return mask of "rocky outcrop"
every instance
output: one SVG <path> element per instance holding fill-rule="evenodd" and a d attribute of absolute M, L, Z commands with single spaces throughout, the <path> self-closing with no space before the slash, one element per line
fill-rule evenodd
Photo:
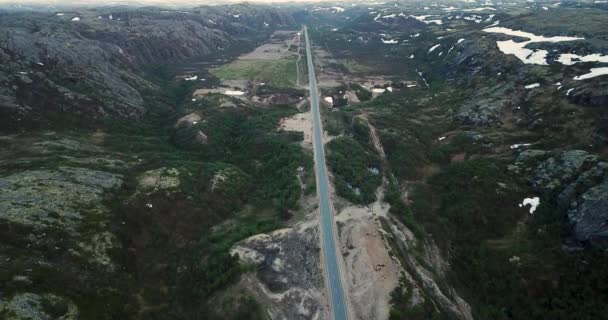
<path fill-rule="evenodd" d="M 584 83 L 579 86 L 574 88 L 567 97 L 571 102 L 582 105 L 593 107 L 608 107 L 608 81 L 602 81 L 600 77 L 594 81 L 589 83 Z"/>
<path fill-rule="evenodd" d="M 33 170 L 16 173 L 0 178 L 0 219 L 12 223 L 30 227 L 39 232 L 43 232 L 51 228 L 58 228 L 70 233 L 76 232 L 81 224 L 88 216 L 102 214 L 105 210 L 101 203 L 104 193 L 115 190 L 122 185 L 122 176 L 106 172 L 74 167 L 61 167 L 55 170 Z"/>
<path fill-rule="evenodd" d="M 598 161 L 598 157 L 582 150 L 570 150 L 558 154 L 540 163 L 536 168 L 528 179 L 536 189 L 541 190 L 544 194 L 549 194 L 553 192 L 563 190 L 579 176 L 583 172 L 593 167 Z"/>
<path fill-rule="evenodd" d="M 509 65 L 510 61 L 504 59 L 500 52 L 495 50 L 496 44 L 491 39 L 483 37 L 472 37 L 472 39 L 467 39 L 460 43 L 458 39 L 447 39 L 443 40 L 442 45 L 446 48 L 452 48 L 450 53 L 440 65 L 440 72 L 448 79 L 453 79 L 458 82 L 465 81 L 469 78 L 478 75 L 494 76 L 504 70 Z"/>
<path fill-rule="evenodd" d="M 196 113 L 191 113 L 187 115 L 182 117 L 177 120 L 174 126 L 175 128 L 184 127 L 190 127 L 197 124 L 202 119 L 201 116 Z"/>
<path fill-rule="evenodd" d="M 79 319 L 79 314 L 77 306 L 71 301 L 53 294 L 20 293 L 15 295 L 11 298 L 6 300 L 0 300 L 0 315 L 3 319 L 12 320 L 41 320 L 52 319 L 75 320 Z"/>
<path fill-rule="evenodd" d="M 150 170 L 143 173 L 139 178 L 139 187 L 142 191 L 147 192 L 155 192 L 159 191 L 172 190 L 178 188 L 180 185 L 180 177 L 179 179 L 180 172 L 175 168 L 160 168 L 158 169 Z"/>
<path fill-rule="evenodd" d="M 599 157 L 582 150 L 571 150 L 553 153 L 539 150 L 526 150 L 519 155 L 514 165 L 510 167 L 511 171 L 525 175 L 532 186 L 546 197 L 554 199 L 559 206 L 567 210 L 567 219 L 570 226 L 573 239 L 579 242 L 603 245 L 608 245 L 608 163 L 600 161 Z"/>
<path fill-rule="evenodd" d="M 466 100 L 454 115 L 454 119 L 467 125 L 484 126 L 496 126 L 501 124 L 501 116 L 507 108 L 512 107 L 519 102 L 510 94 L 513 90 L 512 86 L 502 84 L 499 86 L 480 90 L 471 98 Z"/>
<path fill-rule="evenodd" d="M 231 250 L 231 254 L 237 255 L 243 263 L 254 265 L 258 268 L 255 287 L 251 288 L 259 296 L 262 301 L 268 301 L 269 312 L 273 319 L 323 319 L 328 317 L 324 295 L 324 283 L 322 271 L 320 267 L 320 253 L 318 233 L 318 224 L 309 222 L 293 228 L 278 230 L 268 234 L 255 235 L 240 242 Z"/>
<path fill-rule="evenodd" d="M 605 178 L 601 184 L 591 188 L 581 195 L 577 201 L 568 212 L 568 219 L 572 226 L 572 231 L 574 238 L 580 241 L 584 241 L 602 245 L 608 245 L 608 178 Z"/>

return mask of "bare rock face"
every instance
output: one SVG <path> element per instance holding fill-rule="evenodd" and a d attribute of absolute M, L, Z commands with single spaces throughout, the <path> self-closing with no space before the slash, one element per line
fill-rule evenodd
<path fill-rule="evenodd" d="M 608 163 L 599 160 L 599 157 L 583 150 L 571 150 L 554 153 L 538 150 L 526 150 L 519 155 L 515 164 L 509 168 L 515 172 L 526 175 L 531 185 L 547 197 L 554 197 L 558 205 L 567 210 L 567 217 L 573 239 L 580 243 L 591 243 L 603 246 L 608 245 L 608 182 Z"/>
<path fill-rule="evenodd" d="M 174 127 L 176 128 L 186 126 L 184 127 L 189 127 L 198 123 L 202 119 L 201 116 L 195 113 L 191 113 L 178 119 Z"/>
<path fill-rule="evenodd" d="M 151 192 L 163 190 L 170 190 L 178 188 L 180 184 L 180 180 L 179 178 L 180 174 L 178 170 L 174 168 L 165 168 L 161 168 L 144 172 L 140 178 L 139 176 L 139 185 L 140 189 L 146 192 Z"/>
<path fill-rule="evenodd" d="M 78 307 L 71 301 L 53 294 L 20 293 L 15 295 L 11 298 L 7 300 L 0 300 L 0 314 L 4 319 L 17 320 L 35 320 L 54 319 L 75 320 L 79 318 Z"/>
<path fill-rule="evenodd" d="M 496 126 L 501 124 L 500 118 L 507 108 L 511 107 L 518 102 L 511 95 L 512 86 L 506 85 L 500 85 L 502 86 L 481 90 L 474 96 L 464 102 L 454 116 L 455 120 L 469 125 L 482 126 Z"/>
<path fill-rule="evenodd" d="M 106 209 L 101 203 L 104 193 L 118 189 L 122 184 L 122 176 L 106 172 L 74 167 L 61 167 L 57 170 L 32 170 L 13 174 L 0 179 L 0 220 L 31 227 L 35 230 L 40 231 L 59 227 L 70 232 L 75 232 L 84 219 L 88 216 L 104 213 Z"/>
<path fill-rule="evenodd" d="M 597 77 L 593 83 L 583 83 L 580 87 L 574 88 L 568 96 L 568 99 L 574 103 L 586 106 L 595 107 L 604 107 L 608 106 L 608 92 L 607 88 L 608 86 L 608 82 Z"/>
<path fill-rule="evenodd" d="M 530 179 L 534 187 L 541 190 L 547 194 L 554 191 L 563 189 L 566 183 L 570 182 L 583 172 L 595 165 L 598 161 L 598 157 L 582 150 L 571 150 L 559 154 L 556 157 L 552 157 L 540 163 L 534 172 Z"/>
<path fill-rule="evenodd" d="M 600 184 L 591 188 L 582 195 L 579 200 L 568 213 L 568 219 L 572 226 L 573 235 L 577 240 L 597 244 L 604 246 L 608 245 L 608 177 Z"/>
<path fill-rule="evenodd" d="M 323 277 L 320 267 L 320 251 L 317 224 L 309 222 L 292 228 L 278 230 L 268 234 L 255 235 L 240 242 L 231 250 L 231 254 L 238 255 L 242 263 L 255 265 L 258 269 L 253 290 L 261 301 L 268 301 L 269 311 L 273 319 L 323 319 L 328 318 L 326 306 Z"/>
<path fill-rule="evenodd" d="M 199 130 L 196 134 L 195 136 L 195 140 L 198 144 L 202 145 L 206 145 L 208 142 L 208 137 L 206 134 Z"/>

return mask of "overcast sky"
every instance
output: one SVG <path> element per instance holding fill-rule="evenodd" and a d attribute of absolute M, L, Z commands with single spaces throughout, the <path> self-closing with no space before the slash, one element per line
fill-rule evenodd
<path fill-rule="evenodd" d="M 158 5 L 199 5 L 208 4 L 229 3 L 244 2 L 244 0 L 0 0 L 0 4 L 22 4 L 26 5 L 33 4 L 60 5 L 72 5 L 95 6 L 117 5 L 124 4 L 139 4 L 143 5 L 147 4 Z M 247 2 L 262 2 L 266 3 L 271 2 L 318 2 L 324 0 L 247 0 Z"/>

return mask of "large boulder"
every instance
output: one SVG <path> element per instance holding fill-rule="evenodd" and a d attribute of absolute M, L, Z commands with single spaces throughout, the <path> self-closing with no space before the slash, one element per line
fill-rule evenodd
<path fill-rule="evenodd" d="M 575 239 L 579 241 L 588 242 L 604 245 L 608 245 L 608 179 L 606 179 L 600 184 L 591 188 L 580 196 L 578 201 L 568 213 L 568 220 L 572 227 L 572 234 Z"/>

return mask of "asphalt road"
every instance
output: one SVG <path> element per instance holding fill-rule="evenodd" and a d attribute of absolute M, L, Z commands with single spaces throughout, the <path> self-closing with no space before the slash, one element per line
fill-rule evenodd
<path fill-rule="evenodd" d="M 326 282 L 328 287 L 332 317 L 335 320 L 344 320 L 348 319 L 348 310 L 346 305 L 341 274 L 340 261 L 338 255 L 340 251 L 337 247 L 336 242 L 335 227 L 333 211 L 329 196 L 329 185 L 322 138 L 322 125 L 320 117 L 319 104 L 319 97 L 317 91 L 317 84 L 313 64 L 309 38 L 306 27 L 304 27 L 309 77 L 311 111 L 313 114 L 313 141 L 317 182 L 317 191 L 319 202 L 322 249 L 324 255 Z"/>

